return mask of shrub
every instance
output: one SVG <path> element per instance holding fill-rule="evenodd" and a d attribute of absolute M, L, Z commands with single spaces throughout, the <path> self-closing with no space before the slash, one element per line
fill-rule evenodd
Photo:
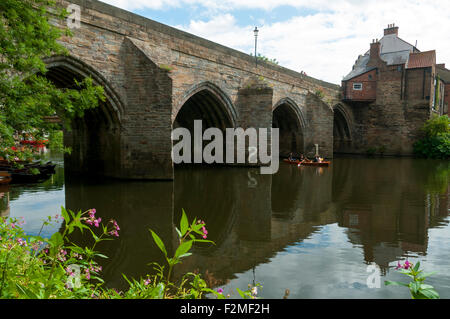
<path fill-rule="evenodd" d="M 24 222 L 13 219 L 0 218 L 0 299 L 163 299 L 202 299 L 208 294 L 219 299 L 225 299 L 222 288 L 213 291 L 199 274 L 189 272 L 184 275 L 178 283 L 172 282 L 171 277 L 173 267 L 191 254 L 190 250 L 195 242 L 214 243 L 206 239 L 208 234 L 204 222 L 196 219 L 189 223 L 184 210 L 179 228 L 175 228 L 179 237 L 178 245 L 173 257 L 168 256 L 166 247 L 158 235 L 150 229 L 151 236 L 164 255 L 168 266 L 167 274 L 164 266 L 152 262 L 157 275 L 147 275 L 139 280 L 122 275 L 129 285 L 127 290 L 106 289 L 101 274 L 102 268 L 95 259 L 108 257 L 94 250 L 98 243 L 118 237 L 120 229 L 116 221 L 111 220 L 105 225 L 94 209 L 76 213 L 62 208 L 61 216 L 49 217 L 43 222 L 40 233 L 48 224 L 63 222 L 61 229 L 48 238 L 26 235 L 21 227 Z M 83 248 L 69 241 L 68 236 L 77 229 L 82 232 L 90 234 L 93 240 L 92 246 Z M 258 285 L 245 291 L 237 290 L 243 298 L 256 298 Z"/>
<path fill-rule="evenodd" d="M 450 158 L 450 118 L 446 115 L 441 116 L 434 116 L 429 120 L 425 123 L 422 129 L 424 136 L 421 140 L 417 141 L 414 145 L 414 153 L 420 157 L 440 159 L 446 159 Z"/>
<path fill-rule="evenodd" d="M 439 294 L 435 290 L 433 286 L 424 283 L 425 278 L 435 273 L 423 273 L 423 270 L 420 270 L 420 261 L 415 265 L 407 261 L 402 265 L 399 261 L 396 270 L 399 270 L 403 274 L 411 278 L 413 280 L 409 283 L 398 282 L 390 281 L 385 281 L 385 285 L 392 285 L 408 287 L 409 288 L 412 299 L 438 299 L 440 298 Z"/>

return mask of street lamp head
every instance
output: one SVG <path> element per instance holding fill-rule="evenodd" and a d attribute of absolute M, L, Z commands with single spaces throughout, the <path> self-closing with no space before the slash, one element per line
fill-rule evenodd
<path fill-rule="evenodd" d="M 257 27 L 255 27 L 254 32 L 255 37 L 259 36 L 258 35 L 259 29 L 258 31 Z"/>

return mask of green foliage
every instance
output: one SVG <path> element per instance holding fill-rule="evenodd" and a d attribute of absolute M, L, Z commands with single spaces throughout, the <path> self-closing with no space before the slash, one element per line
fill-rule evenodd
<path fill-rule="evenodd" d="M 409 288 L 412 299 L 438 299 L 440 298 L 439 294 L 435 290 L 433 286 L 424 283 L 426 278 L 435 273 L 423 273 L 423 270 L 420 270 L 420 261 L 415 265 L 407 261 L 402 266 L 399 262 L 396 268 L 401 273 L 411 278 L 413 280 L 409 283 L 398 282 L 392 281 L 385 281 L 385 285 L 391 285 L 408 287 Z"/>
<path fill-rule="evenodd" d="M 323 89 L 318 89 L 315 91 L 315 95 L 320 99 L 323 99 L 325 97 L 325 93 L 324 93 Z"/>
<path fill-rule="evenodd" d="M 433 115 L 432 118 L 425 123 L 422 129 L 426 136 L 431 137 L 436 136 L 442 134 L 450 133 L 450 118 L 446 115 L 441 116 Z"/>
<path fill-rule="evenodd" d="M 162 64 L 158 67 L 160 67 L 160 69 L 170 73 L 170 72 L 175 68 L 171 66 L 166 64 Z"/>
<path fill-rule="evenodd" d="M 274 58 L 269 58 L 258 53 L 257 58 L 258 61 L 260 61 L 271 64 L 278 65 L 279 65 L 279 62 Z M 253 56 L 252 52 L 251 54 L 250 52 L 250 56 Z"/>
<path fill-rule="evenodd" d="M 446 161 L 448 162 L 443 162 L 438 165 L 434 167 L 433 174 L 429 174 L 423 184 L 424 188 L 428 194 L 446 194 L 448 188 L 448 184 L 450 180 L 450 162 Z"/>
<path fill-rule="evenodd" d="M 420 157 L 440 159 L 446 159 L 450 158 L 450 119 L 447 115 L 439 116 L 441 117 L 435 115 L 429 120 L 425 123 L 422 129 L 425 137 L 418 141 L 414 145 L 414 153 Z"/>
<path fill-rule="evenodd" d="M 46 135 L 62 129 L 60 124 L 46 121 L 45 117 L 57 115 L 61 118 L 65 126 L 69 128 L 71 120 L 84 115 L 85 110 L 97 107 L 100 100 L 105 100 L 103 87 L 95 86 L 91 78 L 86 78 L 81 81 L 74 80 L 74 89 L 58 88 L 45 77 L 47 70 L 43 58 L 51 56 L 67 54 L 67 50 L 56 41 L 63 35 L 70 35 L 69 30 L 62 30 L 49 23 L 50 19 L 57 19 L 61 23 L 68 13 L 63 10 L 56 9 L 53 1 L 43 0 L 1 0 L 0 6 L 0 149 L 10 148 L 18 144 L 18 139 L 24 133 L 30 133 L 34 139 L 41 139 Z"/>
<path fill-rule="evenodd" d="M 110 220 L 106 225 L 101 222 L 101 218 L 95 216 L 95 209 L 76 213 L 61 207 L 61 216 L 49 217 L 44 221 L 38 236 L 27 236 L 21 227 L 24 222 L 13 219 L 0 218 L 0 298 L 17 299 L 159 299 L 166 298 L 201 299 L 207 294 L 223 300 L 222 289 L 212 290 L 199 274 L 189 272 L 184 275 L 178 284 L 170 281 L 172 267 L 191 255 L 190 251 L 194 243 L 214 243 L 208 240 L 204 221 L 194 220 L 190 224 L 184 211 L 179 226 L 176 230 L 179 236 L 179 244 L 173 256 L 169 257 L 166 247 L 158 235 L 150 230 L 153 239 L 166 258 L 169 270 L 167 275 L 164 266 L 151 262 L 157 274 L 136 280 L 123 275 L 129 286 L 125 291 L 105 288 L 101 273 L 102 269 L 95 260 L 108 257 L 95 250 L 98 243 L 118 236 L 119 227 L 116 221 Z M 82 247 L 70 241 L 68 236 L 77 230 L 92 237 L 92 244 Z M 59 223 L 63 221 L 61 229 L 49 238 L 42 238 L 40 234 L 45 226 Z M 256 298 L 258 284 L 243 293 L 242 298 Z M 100 229 L 100 233 L 94 229 Z"/>
<path fill-rule="evenodd" d="M 44 221 L 38 236 L 27 236 L 20 226 L 24 222 L 13 219 L 0 219 L 0 266 L 1 271 L 0 284 L 0 298 L 37 299 L 72 298 L 90 298 L 102 293 L 101 288 L 103 281 L 99 276 L 101 268 L 94 259 L 107 257 L 94 250 L 99 242 L 106 240 L 113 236 L 117 224 L 112 220 L 105 225 L 100 224 L 101 219 L 95 219 L 95 210 L 75 213 L 62 207 L 60 216 L 50 217 Z M 67 236 L 76 229 L 89 232 L 94 240 L 92 246 L 82 248 L 69 241 Z M 39 235 L 45 226 L 59 222 L 64 219 L 62 231 L 54 233 L 50 238 L 44 238 Z M 91 224 L 102 229 L 102 234 L 98 237 L 91 228 Z"/>
<path fill-rule="evenodd" d="M 70 153 L 71 149 L 67 147 L 64 146 L 63 139 L 63 131 L 61 130 L 56 131 L 56 130 L 50 132 L 48 139 L 49 140 L 48 147 L 51 151 L 59 153 Z"/>
<path fill-rule="evenodd" d="M 190 251 L 194 243 L 204 242 L 205 243 L 214 243 L 210 240 L 206 240 L 207 236 L 207 231 L 205 227 L 205 222 L 195 219 L 189 224 L 187 216 L 183 208 L 180 224 L 180 227 L 175 229 L 178 235 L 179 244 L 173 256 L 174 257 L 169 257 L 166 247 L 161 239 L 153 230 L 149 230 L 155 243 L 164 255 L 169 268 L 168 269 L 168 273 L 166 279 L 166 284 L 164 292 L 164 297 L 167 297 L 167 288 L 173 286 L 170 281 L 173 268 L 175 265 L 181 263 L 182 259 L 191 255 Z M 206 288 L 206 283 L 205 287 L 201 286 L 203 288 L 198 291 L 199 298 L 203 292 L 211 292 L 211 290 Z M 159 266 L 161 277 L 164 277 L 163 267 Z M 195 277 L 193 278 L 198 281 L 200 279 Z M 198 238 L 200 235 L 203 239 Z"/>
<path fill-rule="evenodd" d="M 262 288 L 262 287 L 259 283 L 254 286 L 253 286 L 249 284 L 247 290 L 243 291 L 241 289 L 237 288 L 236 288 L 239 295 L 244 299 L 257 299 L 258 289 L 258 288 Z"/>

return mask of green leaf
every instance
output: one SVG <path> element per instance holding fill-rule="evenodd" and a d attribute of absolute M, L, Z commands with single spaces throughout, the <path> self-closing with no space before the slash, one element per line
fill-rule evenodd
<path fill-rule="evenodd" d="M 236 288 L 237 291 L 241 297 L 245 299 L 246 297 L 244 292 L 238 288 Z"/>
<path fill-rule="evenodd" d="M 38 299 L 38 296 L 34 293 L 28 289 L 24 288 L 24 287 L 17 283 L 16 282 L 16 287 L 20 293 L 24 295 L 28 299 Z"/>
<path fill-rule="evenodd" d="M 133 283 L 127 278 L 125 274 L 122 274 L 123 278 L 127 281 L 131 288 L 132 285 L 133 287 Z"/>
<path fill-rule="evenodd" d="M 416 272 L 419 270 L 420 266 L 420 262 L 418 261 L 414 267 L 413 269 L 415 273 Z"/>
<path fill-rule="evenodd" d="M 389 285 L 398 286 L 402 286 L 409 287 L 409 284 L 408 284 L 401 282 L 389 281 L 385 281 L 385 285 L 387 286 Z"/>
<path fill-rule="evenodd" d="M 429 273 L 425 273 L 420 275 L 419 278 L 424 278 L 425 280 L 425 278 L 437 273 L 438 272 L 431 272 Z"/>
<path fill-rule="evenodd" d="M 185 212 L 183 208 L 182 210 L 182 215 L 180 223 L 180 230 L 182 235 L 181 237 L 185 235 L 189 227 L 189 225 L 187 217 Z"/>
<path fill-rule="evenodd" d="M 187 253 L 180 255 L 179 258 L 184 258 L 192 255 L 192 253 Z"/>
<path fill-rule="evenodd" d="M 159 299 L 162 299 L 163 297 L 164 292 L 165 288 L 165 285 L 163 283 L 159 283 L 156 287 L 156 295 L 155 297 Z"/>
<path fill-rule="evenodd" d="M 69 215 L 66 210 L 62 205 L 61 210 L 61 214 L 63 217 L 67 226 L 68 223 L 69 225 L 70 219 Z"/>
<path fill-rule="evenodd" d="M 424 289 L 419 291 L 419 294 L 424 296 L 427 299 L 439 299 L 440 297 L 438 292 L 433 289 L 429 288 L 431 289 Z"/>
<path fill-rule="evenodd" d="M 421 284 L 420 288 L 421 290 L 424 289 L 434 289 L 434 287 L 430 285 L 426 284 Z"/>
<path fill-rule="evenodd" d="M 58 247 L 63 245 L 64 243 L 64 241 L 61 233 L 57 232 L 50 237 L 50 243 L 51 243 L 53 247 Z"/>
<path fill-rule="evenodd" d="M 164 254 L 167 258 L 167 251 L 163 242 L 160 238 L 155 232 L 150 229 L 151 234 L 156 244 L 159 248 Z"/>
<path fill-rule="evenodd" d="M 420 287 L 420 283 L 418 282 L 410 282 L 409 287 L 413 294 L 417 294 L 418 290 L 419 292 Z"/>
<path fill-rule="evenodd" d="M 180 245 L 177 249 L 175 253 L 175 258 L 179 258 L 183 255 L 187 253 L 192 247 L 193 241 L 191 240 L 187 241 L 186 241 L 181 244 Z"/>

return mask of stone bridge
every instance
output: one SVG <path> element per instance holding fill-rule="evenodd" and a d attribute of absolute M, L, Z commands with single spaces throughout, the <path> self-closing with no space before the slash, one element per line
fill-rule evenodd
<path fill-rule="evenodd" d="M 311 153 L 315 144 L 319 144 L 321 155 L 331 158 L 333 154 L 333 133 L 336 137 L 335 146 L 342 148 L 351 141 L 351 115 L 338 99 L 340 87 L 273 64 L 260 62 L 256 66 L 254 57 L 100 2 L 88 0 L 58 0 L 59 5 L 66 7 L 71 3 L 81 6 L 81 27 L 73 30 L 73 37 L 62 37 L 61 41 L 71 54 L 67 56 L 58 56 L 47 59 L 49 71 L 46 76 L 61 87 L 71 87 L 74 81 L 90 75 L 97 84 L 104 86 L 107 101 L 94 111 L 87 112 L 85 116 L 74 123 L 72 131 L 65 133 L 65 143 L 72 148 L 72 154 L 66 158 L 66 166 L 69 170 L 83 173 L 92 171 L 102 175 L 121 178 L 173 180 L 172 146 L 171 133 L 174 127 L 192 128 L 194 119 L 203 119 L 204 126 L 222 128 L 280 128 L 280 155 L 286 155 L 290 152 Z"/>

